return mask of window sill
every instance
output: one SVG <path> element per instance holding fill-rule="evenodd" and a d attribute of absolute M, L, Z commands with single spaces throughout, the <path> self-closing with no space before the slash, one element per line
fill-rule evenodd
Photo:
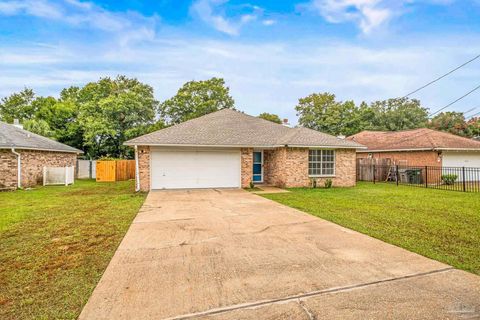
<path fill-rule="evenodd" d="M 334 178 L 337 176 L 335 175 L 309 175 L 309 178 Z"/>

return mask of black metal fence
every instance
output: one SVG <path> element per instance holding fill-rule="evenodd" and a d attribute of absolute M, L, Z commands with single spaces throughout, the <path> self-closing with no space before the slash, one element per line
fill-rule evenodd
<path fill-rule="evenodd" d="M 365 164 L 357 164 L 357 181 L 369 181 L 374 183 L 378 183 L 382 182 L 421 187 L 466 192 L 480 192 L 480 168 L 470 167 L 451 167 L 429 166 L 409 166 L 387 165 Z"/>

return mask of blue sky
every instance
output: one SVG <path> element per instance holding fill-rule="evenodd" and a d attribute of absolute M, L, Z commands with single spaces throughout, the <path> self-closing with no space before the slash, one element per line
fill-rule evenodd
<path fill-rule="evenodd" d="M 301 0 L 297 1 L 249 0 L 196 0 L 190 1 L 158 0 L 90 0 L 0 0 L 0 96 L 5 96 L 26 86 L 34 89 L 38 94 L 57 96 L 61 88 L 97 80 L 101 77 L 122 74 L 137 78 L 155 88 L 156 97 L 161 100 L 171 97 L 184 82 L 217 76 L 225 78 L 239 109 L 254 115 L 264 112 L 276 113 L 296 123 L 294 107 L 299 98 L 314 92 L 332 91 L 340 100 L 370 101 L 403 95 L 480 53 L 480 0 Z M 433 111 L 447 104 L 480 84 L 480 59 L 414 96 Z M 480 113 L 480 90 L 446 110 L 465 111 L 474 108 Z"/>

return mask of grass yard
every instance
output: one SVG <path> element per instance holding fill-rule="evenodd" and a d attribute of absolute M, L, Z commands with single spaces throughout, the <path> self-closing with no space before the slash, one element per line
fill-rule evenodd
<path fill-rule="evenodd" d="M 0 192 L 0 319 L 75 319 L 88 299 L 145 198 L 145 194 L 135 194 L 133 181 L 110 183 L 97 183 L 92 180 L 78 180 L 72 187 L 58 186 L 41 187 L 28 191 Z"/>
<path fill-rule="evenodd" d="M 431 258 L 480 275 L 480 193 L 467 193 L 382 184 L 360 183 L 354 188 L 310 189 L 290 189 L 291 193 L 269 194 L 263 196 L 286 205 L 306 212 L 319 217 Z"/>

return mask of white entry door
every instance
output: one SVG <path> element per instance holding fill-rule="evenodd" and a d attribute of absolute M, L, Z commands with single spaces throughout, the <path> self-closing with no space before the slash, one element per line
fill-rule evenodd
<path fill-rule="evenodd" d="M 158 189 L 202 188 L 240 188 L 240 151 L 236 150 L 207 151 L 199 150 L 157 150 L 153 149 L 151 155 L 151 189 Z"/>

